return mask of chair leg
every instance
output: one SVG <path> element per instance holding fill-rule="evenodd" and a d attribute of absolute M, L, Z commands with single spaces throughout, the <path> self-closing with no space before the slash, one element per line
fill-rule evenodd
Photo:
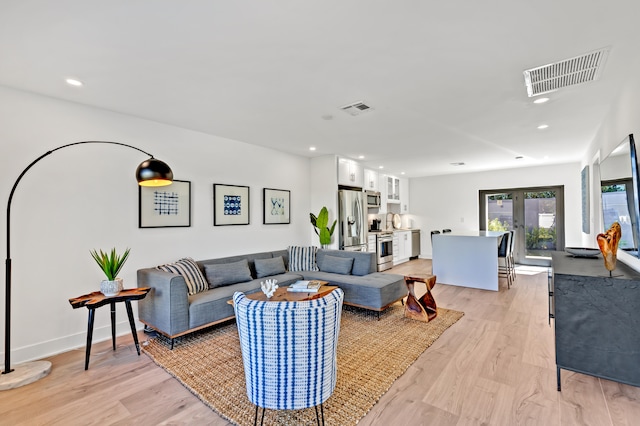
<path fill-rule="evenodd" d="M 317 404 L 314 408 L 315 408 L 317 422 L 318 426 L 322 425 L 323 426 L 324 426 L 324 416 L 323 405 L 321 402 L 320 407 L 320 416 L 318 412 L 318 408 Z"/>
<path fill-rule="evenodd" d="M 258 406 L 256 405 L 255 415 L 254 420 L 254 426 L 258 425 L 257 424 L 258 412 Z"/>

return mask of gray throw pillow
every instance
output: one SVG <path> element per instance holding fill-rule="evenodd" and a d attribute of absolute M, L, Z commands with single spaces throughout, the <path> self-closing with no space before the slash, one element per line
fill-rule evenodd
<path fill-rule="evenodd" d="M 206 264 L 204 267 L 207 280 L 210 288 L 214 288 L 233 284 L 237 283 L 250 281 L 253 279 L 246 259 L 232 263 L 214 264 Z"/>
<path fill-rule="evenodd" d="M 257 278 L 261 278 L 285 273 L 286 272 L 282 255 L 274 258 L 266 259 L 255 259 L 254 262 L 256 273 Z"/>
<path fill-rule="evenodd" d="M 322 264 L 318 267 L 320 267 L 320 271 L 325 272 L 336 273 L 346 275 L 350 275 L 353 264 L 353 258 L 345 258 L 327 255 L 323 259 Z"/>

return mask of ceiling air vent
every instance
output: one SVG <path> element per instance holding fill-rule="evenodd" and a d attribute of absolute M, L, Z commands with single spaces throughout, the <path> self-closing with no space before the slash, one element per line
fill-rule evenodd
<path fill-rule="evenodd" d="M 530 69 L 523 72 L 529 98 L 531 97 L 555 91 L 562 88 L 597 80 L 601 74 L 609 48 L 607 47 L 579 56 L 554 63 Z"/>
<path fill-rule="evenodd" d="M 368 111 L 372 110 L 373 108 L 366 104 L 362 101 L 359 101 L 340 107 L 341 111 L 342 110 L 353 116 L 356 116 Z"/>

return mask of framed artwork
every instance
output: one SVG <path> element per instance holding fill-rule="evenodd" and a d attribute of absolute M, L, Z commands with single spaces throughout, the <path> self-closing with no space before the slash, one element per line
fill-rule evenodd
<path fill-rule="evenodd" d="M 290 190 L 283 190 L 264 188 L 263 191 L 263 224 L 290 224 Z"/>
<path fill-rule="evenodd" d="M 214 215 L 214 226 L 235 225 L 248 225 L 250 220 L 249 209 L 249 186 L 242 186 L 219 184 L 213 184 L 213 191 Z"/>
<path fill-rule="evenodd" d="M 171 185 L 162 187 L 147 187 L 139 186 L 139 228 L 182 227 L 191 227 L 191 181 L 184 181 L 174 180 Z"/>

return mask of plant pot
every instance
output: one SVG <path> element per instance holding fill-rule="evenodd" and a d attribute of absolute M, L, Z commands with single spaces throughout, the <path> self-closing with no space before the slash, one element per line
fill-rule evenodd
<path fill-rule="evenodd" d="M 116 296 L 119 292 L 123 290 L 123 280 L 120 278 L 116 278 L 114 281 L 106 280 L 101 281 L 100 287 L 100 291 L 103 295 L 108 296 Z"/>

